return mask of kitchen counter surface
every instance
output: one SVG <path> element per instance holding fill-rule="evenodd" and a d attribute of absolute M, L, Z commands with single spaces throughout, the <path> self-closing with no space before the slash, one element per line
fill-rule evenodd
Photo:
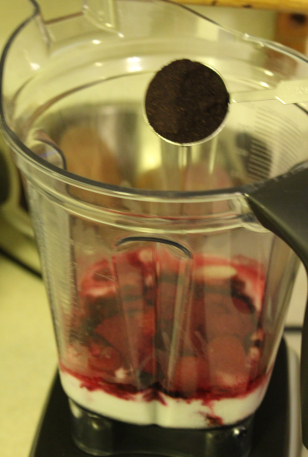
<path fill-rule="evenodd" d="M 42 281 L 39 277 L 0 254 L 0 359 L 2 363 L 2 368 L 0 378 L 0 390 L 2 394 L 0 413 L 0 457 L 28 457 L 35 432 L 46 397 L 56 369 L 56 350 L 46 294 Z M 287 329 L 286 336 L 288 343 L 299 356 L 300 350 L 300 332 L 298 328 L 302 322 L 306 291 L 306 280 L 304 272 L 301 268 L 292 298 L 287 320 Z M 304 451 L 303 456 L 308 457 L 308 452 Z"/>
<path fill-rule="evenodd" d="M 0 255 L 0 357 L 1 363 L 0 386 L 1 397 L 0 418 L 0 457 L 28 457 L 32 441 L 41 412 L 51 381 L 56 369 L 56 350 L 50 316 L 45 289 L 40 278 L 31 273 L 4 257 Z"/>

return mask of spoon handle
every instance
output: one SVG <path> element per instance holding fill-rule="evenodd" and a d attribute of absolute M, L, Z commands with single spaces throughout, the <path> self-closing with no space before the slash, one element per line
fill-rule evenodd
<path fill-rule="evenodd" d="M 308 79 L 304 79 L 300 80 L 293 80 L 283 81 L 278 84 L 275 89 L 269 89 L 249 91 L 244 91 L 232 93 L 230 95 L 230 103 L 238 103 L 259 101 L 274 100 L 276 99 L 280 101 L 285 104 L 298 103 L 308 102 Z"/>

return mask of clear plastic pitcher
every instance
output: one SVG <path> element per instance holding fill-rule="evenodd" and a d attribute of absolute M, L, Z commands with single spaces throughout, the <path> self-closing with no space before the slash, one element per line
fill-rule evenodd
<path fill-rule="evenodd" d="M 32 14 L 11 37 L 2 56 L 1 111 L 3 132 L 11 147 L 14 158 L 24 178 L 55 328 L 62 385 L 70 400 L 73 416 L 102 417 L 143 426 L 153 424 L 170 429 L 215 429 L 240 423 L 253 415 L 262 401 L 270 379 L 299 262 L 298 257 L 288 245 L 270 229 L 275 229 L 268 216 L 254 208 L 254 196 L 273 183 L 283 184 L 290 169 L 292 177 L 306 173 L 308 150 L 307 105 L 282 105 L 278 100 L 230 105 L 224 128 L 211 140 L 191 147 L 188 161 L 184 149 L 161 140 L 147 124 L 144 112 L 144 96 L 151 77 L 163 66 L 176 59 L 189 58 L 213 67 L 221 74 L 230 92 L 275 87 L 280 81 L 308 77 L 308 63 L 304 57 L 278 45 L 229 31 L 184 7 L 162 0 L 120 0 L 95 2 L 88 0 L 81 12 L 45 23 L 34 0 Z M 106 449 L 94 449 L 81 438 L 75 437 L 81 447 L 95 453 L 109 453 Z M 287 213 L 288 197 L 280 190 L 278 201 Z M 303 247 L 291 244 L 300 257 Z"/>

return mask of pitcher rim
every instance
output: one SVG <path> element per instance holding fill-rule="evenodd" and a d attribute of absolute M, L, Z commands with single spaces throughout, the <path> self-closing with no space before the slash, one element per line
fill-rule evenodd
<path fill-rule="evenodd" d="M 21 141 L 14 131 L 10 129 L 5 119 L 3 95 L 3 82 L 5 65 L 8 52 L 17 36 L 32 20 L 41 15 L 41 9 L 36 0 L 28 0 L 33 6 L 33 12 L 25 20 L 21 22 L 8 38 L 3 49 L 0 60 L 0 128 L 4 138 L 11 147 L 26 160 L 45 174 L 52 175 L 56 179 L 60 180 L 65 183 L 97 193 L 130 198 L 131 196 L 138 197 L 142 200 L 151 200 L 154 198 L 163 201 L 189 201 L 193 198 L 206 198 L 215 199 L 215 196 L 220 199 L 224 196 L 227 198 L 238 197 L 245 194 L 252 187 L 258 187 L 264 183 L 289 173 L 290 170 L 277 176 L 263 179 L 253 183 L 248 183 L 226 188 L 209 190 L 189 191 L 177 191 L 155 190 L 132 188 L 115 185 L 97 181 L 77 175 L 66 170 L 53 165 L 37 155 Z M 259 42 L 274 50 L 281 52 L 308 63 L 306 56 L 296 51 L 281 44 L 266 39 L 255 37 L 246 33 L 232 30 L 220 25 L 215 21 L 192 9 L 185 5 L 177 3 L 171 0 L 159 0 L 159 2 L 171 4 L 177 7 L 180 7 L 199 17 L 216 25 L 223 30 L 227 31 L 247 41 Z M 308 114 L 308 109 L 298 104 L 293 104 Z M 308 167 L 308 158 L 306 162 Z"/>

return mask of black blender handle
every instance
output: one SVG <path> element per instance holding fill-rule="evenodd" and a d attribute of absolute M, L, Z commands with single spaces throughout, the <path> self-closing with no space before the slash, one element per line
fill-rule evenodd
<path fill-rule="evenodd" d="M 308 163 L 282 176 L 251 187 L 245 195 L 248 203 L 253 212 L 263 226 L 273 232 L 287 243 L 295 252 L 303 263 L 308 275 Z M 301 372 L 300 377 L 302 429 L 302 438 L 304 446 L 308 449 L 308 301 L 307 301 L 304 321 L 303 324 L 301 354 Z"/>

